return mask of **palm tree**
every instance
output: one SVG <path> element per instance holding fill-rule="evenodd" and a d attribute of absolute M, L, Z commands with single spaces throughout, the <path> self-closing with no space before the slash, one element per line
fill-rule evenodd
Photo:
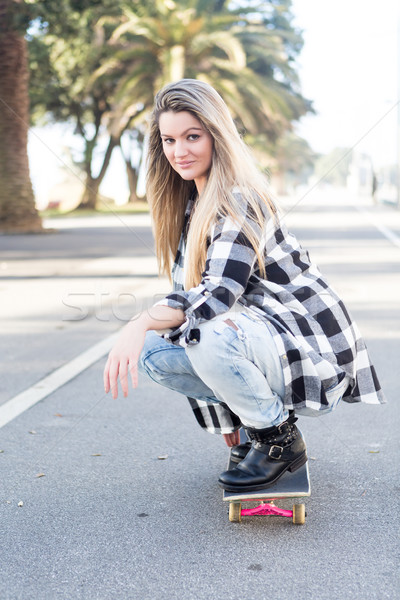
<path fill-rule="evenodd" d="M 215 12 L 216 0 L 157 0 L 150 6 L 140 3 L 125 5 L 121 17 L 100 19 L 98 27 L 116 27 L 109 38 L 110 57 L 94 73 L 92 82 L 111 76 L 118 79 L 110 122 L 110 130 L 119 130 L 117 124 L 133 117 L 137 112 L 137 106 L 150 106 L 155 92 L 166 83 L 185 77 L 196 77 L 208 81 L 222 93 L 238 121 L 250 132 L 263 131 L 276 136 L 293 118 L 297 118 L 308 109 L 304 99 L 294 93 L 288 84 L 289 77 L 283 82 L 273 78 L 277 68 L 290 74 L 284 47 L 289 33 L 266 27 L 263 19 L 244 10 Z M 146 111 L 140 111 L 143 119 Z"/>
<path fill-rule="evenodd" d="M 58 15 L 44 20 L 43 26 L 30 40 L 31 70 L 31 99 L 34 108 L 51 115 L 56 120 L 73 121 L 83 142 L 84 151 L 81 166 L 86 176 L 85 192 L 82 200 L 86 206 L 95 206 L 100 185 L 115 147 L 123 148 L 133 199 L 140 158 L 132 164 L 128 145 L 129 139 L 137 148 L 143 139 L 146 119 L 157 90 L 167 82 L 184 77 L 203 79 L 215 87 L 227 102 L 242 132 L 256 137 L 268 150 L 291 123 L 308 109 L 308 105 L 296 89 L 295 71 L 290 63 L 300 45 L 300 38 L 290 25 L 289 0 L 283 0 L 255 6 L 254 1 L 236 2 L 234 10 L 228 0 L 103 0 L 101 4 L 94 0 L 85 0 L 82 10 L 78 10 L 76 2 L 66 0 L 65 4 L 49 2 Z M 97 164 L 99 140 L 103 139 L 107 138 L 100 168 L 93 168 Z M 70 9 L 67 20 L 62 18 L 68 5 Z"/>
<path fill-rule="evenodd" d="M 0 21 L 1 25 L 0 38 L 0 230 L 4 232 L 31 232 L 42 231 L 41 220 L 36 209 L 30 176 L 27 152 L 27 135 L 29 124 L 28 85 L 28 69 L 26 41 L 21 33 L 15 28 L 13 20 L 16 3 L 11 0 L 0 0 Z"/>
<path fill-rule="evenodd" d="M 166 83 L 183 77 L 198 78 L 210 83 L 222 94 L 243 133 L 264 135 L 269 146 L 298 118 L 309 109 L 309 105 L 295 88 L 297 82 L 294 68 L 290 66 L 290 52 L 295 53 L 295 46 L 300 47 L 300 36 L 291 27 L 282 9 L 277 19 L 276 11 L 268 14 L 249 8 L 227 9 L 225 1 L 207 0 L 156 0 L 152 3 L 136 2 L 124 4 L 120 15 L 112 18 L 105 17 L 99 20 L 97 26 L 98 36 L 107 44 L 109 56 L 93 74 L 89 86 L 112 80 L 116 85 L 108 120 L 108 128 L 112 135 L 119 138 L 127 128 L 137 127 L 142 135 L 144 123 L 156 91 Z"/>

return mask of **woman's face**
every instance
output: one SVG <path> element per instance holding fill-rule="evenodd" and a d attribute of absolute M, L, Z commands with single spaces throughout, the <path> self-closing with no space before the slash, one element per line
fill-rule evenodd
<path fill-rule="evenodd" d="M 165 155 L 174 170 L 185 180 L 194 180 L 199 194 L 201 193 L 206 183 L 212 160 L 213 144 L 213 139 L 210 133 L 204 129 L 198 119 L 189 112 L 185 111 L 179 112 L 168 111 L 161 114 L 159 120 L 159 127 Z"/>

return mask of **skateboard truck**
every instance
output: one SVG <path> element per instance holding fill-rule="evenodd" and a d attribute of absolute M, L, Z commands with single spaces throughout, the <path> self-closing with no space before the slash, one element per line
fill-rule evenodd
<path fill-rule="evenodd" d="M 287 517 L 293 520 L 294 525 L 304 525 L 306 518 L 305 504 L 293 504 L 293 510 L 289 510 L 275 505 L 274 501 L 271 500 L 267 502 L 262 502 L 259 505 L 252 508 L 242 508 L 242 503 L 233 501 L 229 502 L 229 520 L 234 523 L 239 523 L 242 519 L 242 517 L 264 516 Z"/>
<path fill-rule="evenodd" d="M 280 508 L 275 505 L 273 501 L 268 502 L 263 502 L 259 505 L 255 507 L 241 510 L 241 515 L 245 516 L 264 515 L 273 515 L 292 518 L 293 516 L 293 510 L 288 510 Z"/>

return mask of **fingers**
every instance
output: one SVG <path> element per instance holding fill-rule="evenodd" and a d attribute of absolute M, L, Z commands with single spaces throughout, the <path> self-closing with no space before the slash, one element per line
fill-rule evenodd
<path fill-rule="evenodd" d="M 128 386 L 128 362 L 129 361 L 125 360 L 120 362 L 119 367 L 119 377 L 121 385 L 122 390 L 124 397 L 127 397 L 129 389 Z"/>
<path fill-rule="evenodd" d="M 137 387 L 138 383 L 137 361 L 133 359 L 123 358 L 119 361 L 110 355 L 105 366 L 103 377 L 105 393 L 111 392 L 114 399 L 118 398 L 118 377 L 119 379 L 124 397 L 128 396 L 129 389 L 128 380 L 128 373 L 130 373 L 131 380 L 133 389 Z"/>
<path fill-rule="evenodd" d="M 108 358 L 107 362 L 104 369 L 103 376 L 103 380 L 105 393 L 108 393 L 110 390 L 109 372 L 109 368 L 110 358 Z"/>
<path fill-rule="evenodd" d="M 228 447 L 231 447 L 235 445 L 234 433 L 229 433 L 231 434 L 223 434 L 223 437 L 225 442 Z"/>
<path fill-rule="evenodd" d="M 230 434 L 222 434 L 223 436 L 223 438 L 227 446 L 230 447 L 232 446 L 230 438 Z"/>
<path fill-rule="evenodd" d="M 232 434 L 233 436 L 233 445 L 239 445 L 240 443 L 240 432 L 241 431 L 237 430 Z"/>
<path fill-rule="evenodd" d="M 232 447 L 240 444 L 240 432 L 239 430 L 235 431 L 235 432 L 227 434 L 223 434 L 223 436 L 224 440 L 228 447 Z"/>
<path fill-rule="evenodd" d="M 109 370 L 109 388 L 111 392 L 113 399 L 116 399 L 118 396 L 118 377 L 119 373 L 120 365 L 119 361 L 111 359 L 110 361 Z"/>
<path fill-rule="evenodd" d="M 138 376 L 137 361 L 133 361 L 129 363 L 129 370 L 131 378 L 132 386 L 135 390 L 138 384 Z"/>
<path fill-rule="evenodd" d="M 107 394 L 110 390 L 114 399 L 118 397 L 118 379 L 119 379 L 124 397 L 128 396 L 129 382 L 129 372 L 133 388 L 137 388 L 138 378 L 137 363 L 144 344 L 146 330 L 136 321 L 130 321 L 122 331 L 120 336 L 110 353 L 104 371 L 104 389 Z"/>

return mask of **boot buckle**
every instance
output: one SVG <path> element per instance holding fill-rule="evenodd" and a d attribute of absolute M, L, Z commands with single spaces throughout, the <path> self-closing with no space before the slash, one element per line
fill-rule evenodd
<path fill-rule="evenodd" d="M 269 451 L 268 455 L 271 459 L 278 460 L 282 457 L 283 451 L 284 450 L 283 447 L 275 445 L 272 445 Z"/>
<path fill-rule="evenodd" d="M 280 434 L 283 434 L 288 432 L 291 430 L 292 426 L 288 421 L 284 421 L 284 422 L 277 426 L 277 429 Z"/>

